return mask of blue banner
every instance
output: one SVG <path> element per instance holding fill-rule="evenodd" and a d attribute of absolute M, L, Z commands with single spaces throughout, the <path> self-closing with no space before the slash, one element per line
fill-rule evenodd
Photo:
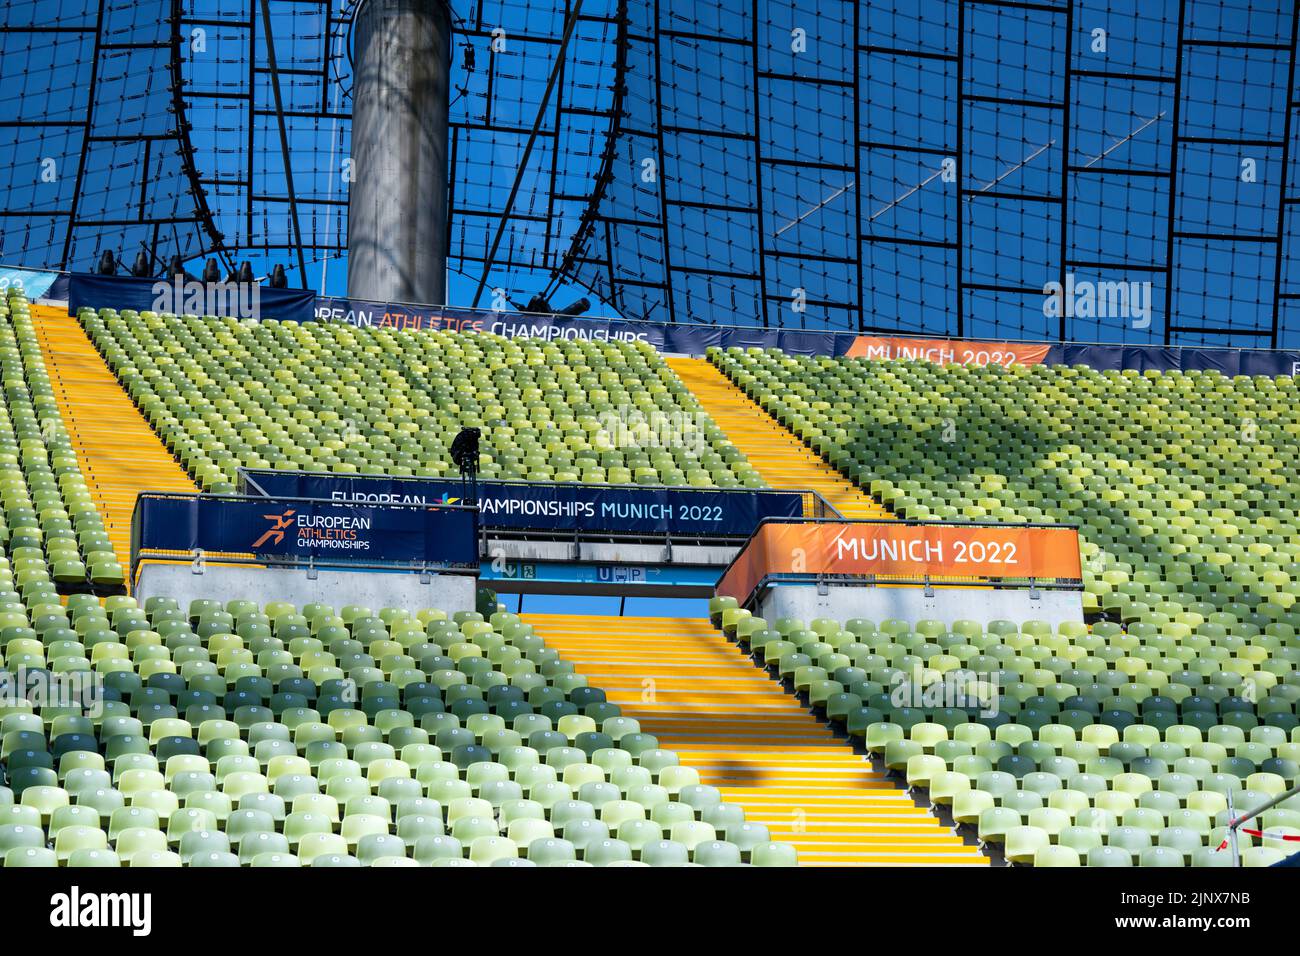
<path fill-rule="evenodd" d="M 614 533 L 665 533 L 683 535 L 747 537 L 763 518 L 803 516 L 803 497 L 799 492 L 720 489 L 716 490 L 514 482 L 480 482 L 478 486 L 480 517 L 483 527 L 527 530 L 590 531 Z M 278 471 L 240 471 L 243 494 L 264 493 L 274 498 L 313 498 L 370 504 L 400 504 L 424 506 L 459 502 L 463 493 L 460 481 L 398 477 L 341 475 Z"/>
<path fill-rule="evenodd" d="M 321 321 L 337 321 L 360 327 L 443 330 L 488 333 L 514 339 L 621 341 L 643 341 L 661 352 L 701 355 L 710 347 L 778 347 L 790 354 L 817 355 L 843 354 L 857 335 L 850 333 L 648 322 L 631 320 L 516 313 L 366 301 L 339 297 L 318 297 L 315 317 Z"/>
<path fill-rule="evenodd" d="M 476 511 L 462 507 L 416 507 L 372 506 L 296 500 L 292 497 L 173 496 L 141 494 L 133 518 L 133 547 L 137 550 L 253 554 L 260 558 L 311 558 L 324 563 L 393 563 L 437 566 L 478 564 Z"/>
<path fill-rule="evenodd" d="M 70 274 L 66 272 L 62 272 L 57 274 L 54 280 L 45 292 L 43 297 L 54 302 L 63 301 L 67 301 L 69 295 L 70 279 Z"/>
<path fill-rule="evenodd" d="M 0 268 L 0 297 L 4 297 L 10 289 L 21 291 L 29 301 L 34 301 L 45 296 L 60 277 L 59 273 L 53 272 L 37 271 L 18 268 Z"/>
<path fill-rule="evenodd" d="M 777 348 L 791 355 L 845 356 L 863 336 L 853 332 L 646 322 L 633 320 L 558 316 L 368 301 L 336 297 L 318 297 L 308 290 L 277 290 L 255 284 L 213 284 L 127 277 L 106 277 L 76 273 L 67 280 L 70 314 L 84 306 L 186 313 L 272 318 L 290 321 L 331 321 L 366 327 L 490 333 L 512 339 L 575 340 L 646 342 L 660 352 L 703 356 L 708 348 Z M 1048 345 L 1046 364 L 1080 364 L 1103 370 L 1218 370 L 1225 375 L 1300 375 L 1300 351 L 1134 345 L 1015 343 Z M 926 339 L 921 333 L 908 333 L 908 339 Z"/>
<path fill-rule="evenodd" d="M 321 321 L 337 321 L 360 327 L 408 328 L 491 333 L 509 338 L 615 341 L 643 341 L 662 352 L 702 356 L 709 347 L 778 348 L 790 355 L 844 356 L 861 336 L 853 332 L 685 324 L 527 314 L 365 301 L 336 297 L 321 297 L 316 300 L 315 318 Z M 1284 375 L 1300 374 L 1300 352 L 1262 349 L 1207 348 L 1131 345 L 1098 345 L 1050 343 L 1046 364 L 1083 364 L 1099 369 L 1173 370 L 1218 369 L 1225 374 Z M 907 337 L 924 338 L 923 334 L 908 332 Z"/>
<path fill-rule="evenodd" d="M 1246 375 L 1289 376 L 1300 374 L 1300 352 L 1279 350 L 1162 346 L 1142 346 L 1057 344 L 1049 349 L 1047 364 L 1079 364 L 1102 370 L 1122 370 L 1127 369 L 1165 371 L 1217 370 L 1225 376 Z"/>
<path fill-rule="evenodd" d="M 298 322 L 312 321 L 315 296 L 311 290 L 295 289 L 275 289 L 256 283 L 208 283 L 160 278 L 142 278 L 73 273 L 68 282 L 68 313 L 75 315 L 82 307 L 204 315 L 275 319 Z"/>

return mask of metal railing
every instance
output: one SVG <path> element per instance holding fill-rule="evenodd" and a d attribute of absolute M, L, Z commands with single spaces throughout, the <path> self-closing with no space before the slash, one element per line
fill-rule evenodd
<path fill-rule="evenodd" d="M 503 556 L 499 549 L 501 544 L 515 542 L 525 543 L 536 542 L 564 543 L 569 545 L 569 561 L 582 561 L 581 545 L 630 545 L 657 546 L 663 548 L 662 557 L 658 562 L 638 557 L 634 563 L 692 565 L 722 568 L 722 564 L 715 561 L 679 557 L 676 548 L 691 547 L 738 549 L 744 539 L 736 536 L 710 536 L 660 532 L 622 533 L 571 531 L 535 531 L 524 529 L 490 528 L 479 524 L 480 557 L 486 561 Z"/>
<path fill-rule="evenodd" d="M 1231 791 L 1226 794 L 1229 813 L 1234 815 L 1229 821 L 1227 841 L 1232 855 L 1232 866 L 1237 867 L 1241 866 L 1238 830 L 1246 823 L 1268 810 L 1293 797 L 1300 794 L 1300 784 L 1262 804 L 1239 817 L 1235 816 Z"/>
<path fill-rule="evenodd" d="M 803 496 L 803 517 L 829 520 L 843 518 L 842 514 L 816 490 L 804 488 L 771 487 L 753 488 L 731 488 L 652 484 L 645 485 L 624 483 L 558 482 L 551 480 L 497 479 L 479 475 L 480 486 L 486 483 L 517 488 L 535 487 L 592 490 L 626 490 L 671 491 L 694 493 L 774 493 L 797 494 Z M 286 476 L 344 480 L 380 480 L 398 483 L 443 482 L 455 484 L 461 482 L 458 476 L 440 477 L 310 471 L 299 469 L 250 469 L 242 466 L 236 469 L 236 478 L 262 496 L 270 496 L 256 482 L 252 474 L 273 470 Z"/>
<path fill-rule="evenodd" d="M 917 587 L 977 587 L 982 589 L 999 590 L 1017 589 L 1022 590 L 1081 591 L 1082 583 L 1076 579 L 1013 578 L 1009 577 L 991 578 L 977 576 L 935 575 L 920 577 L 912 575 L 864 574 L 837 573 L 833 574 L 806 574 L 775 572 L 766 575 L 759 581 L 758 590 L 769 585 L 813 582 L 823 585 L 906 586 Z"/>

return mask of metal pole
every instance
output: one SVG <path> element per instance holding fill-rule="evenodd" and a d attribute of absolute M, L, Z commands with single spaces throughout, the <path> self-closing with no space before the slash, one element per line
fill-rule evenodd
<path fill-rule="evenodd" d="M 351 156 L 354 178 L 349 191 L 348 256 L 348 296 L 384 302 L 444 303 L 446 299 L 449 98 L 451 13 L 445 0 L 362 0 L 353 20 L 355 57 Z"/>
<path fill-rule="evenodd" d="M 1300 785 L 1298 785 L 1272 799 L 1246 814 L 1236 821 L 1239 824 L 1243 824 L 1254 818 L 1264 812 L 1300 793 Z"/>
<path fill-rule="evenodd" d="M 1172 340 L 1174 282 L 1177 209 L 1180 136 L 1183 91 L 1182 74 L 1184 63 L 1184 32 L 1186 17 L 1186 0 L 1179 0 L 1174 78 L 1172 123 L 1169 141 L 1169 177 L 1168 202 L 1166 210 L 1166 280 L 1162 342 L 1167 346 Z"/>
<path fill-rule="evenodd" d="M 1297 785 L 1252 810 L 1238 818 L 1235 814 L 1231 791 L 1227 795 L 1228 810 L 1231 816 L 1229 824 L 1229 841 L 1233 855 L 1233 866 L 1239 866 L 1239 845 L 1238 828 L 1268 810 L 1300 793 L 1300 785 Z"/>
<path fill-rule="evenodd" d="M 1230 789 L 1226 795 L 1228 808 L 1230 814 L 1229 833 L 1229 841 L 1232 857 L 1232 867 L 1240 867 L 1239 837 L 1237 829 L 1241 821 L 1236 819 L 1232 793 Z"/>
<path fill-rule="evenodd" d="M 328 170 L 329 189 L 327 195 L 330 200 L 334 199 L 336 192 L 336 186 L 341 176 L 341 170 L 336 160 L 339 143 L 339 102 L 342 91 L 342 85 L 336 76 L 332 86 L 330 112 L 334 117 L 330 138 L 330 154 Z M 331 256 L 323 256 L 321 260 L 321 273 L 319 293 L 322 297 L 326 294 L 327 270 Z M 344 30 L 340 28 L 335 37 L 333 57 L 336 61 L 341 58 L 344 39 Z"/>

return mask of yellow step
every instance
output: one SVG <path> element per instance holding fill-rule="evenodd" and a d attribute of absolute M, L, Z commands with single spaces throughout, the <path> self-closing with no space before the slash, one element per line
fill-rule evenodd
<path fill-rule="evenodd" d="M 89 489 L 122 565 L 129 563 L 131 519 L 137 493 L 143 491 L 195 492 L 196 486 L 176 462 L 118 382 L 75 318 L 59 307 L 32 306 L 33 323 L 58 405 Z"/>
<path fill-rule="evenodd" d="M 666 357 L 665 361 L 696 397 L 706 411 L 770 486 L 777 488 L 804 488 L 816 491 L 847 518 L 866 519 L 888 519 L 895 517 L 870 495 L 846 479 L 799 439 L 748 397 L 719 370 L 705 359 L 686 357 Z"/>
<path fill-rule="evenodd" d="M 703 782 L 718 787 L 727 801 L 743 806 L 748 820 L 766 825 L 774 839 L 795 845 L 803 865 L 987 865 L 987 858 L 966 844 L 833 733 L 765 674 L 706 620 L 527 614 L 540 637 L 648 732 L 698 770 Z"/>

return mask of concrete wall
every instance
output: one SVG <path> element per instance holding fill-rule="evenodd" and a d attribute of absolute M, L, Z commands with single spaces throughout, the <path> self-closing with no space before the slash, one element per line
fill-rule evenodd
<path fill-rule="evenodd" d="M 738 547 L 729 547 L 673 544 L 670 549 L 666 546 L 614 542 L 606 543 L 582 542 L 579 556 L 583 560 L 609 563 L 652 564 L 661 563 L 676 564 L 711 565 L 718 567 L 720 573 L 736 554 Z M 666 560 L 670 550 L 672 560 Z"/>
<path fill-rule="evenodd" d="M 500 557 L 509 560 L 532 562 L 563 562 L 575 560 L 575 550 L 574 542 L 544 540 L 498 539 L 489 537 L 486 542 L 486 560 Z"/>
<path fill-rule="evenodd" d="M 669 549 L 664 545 L 627 542 L 580 542 L 575 549 L 574 542 L 542 540 L 501 539 L 489 538 L 487 542 L 488 558 L 499 556 L 508 560 L 531 561 L 574 561 L 645 565 L 668 564 L 711 565 L 717 567 L 720 573 L 730 562 L 739 550 L 739 546 L 671 545 L 672 562 L 665 560 Z"/>
<path fill-rule="evenodd" d="M 953 620 L 966 619 L 985 623 L 1002 618 L 1019 623 L 1028 620 L 1044 620 L 1056 626 L 1065 621 L 1084 621 L 1080 592 L 1041 590 L 1035 599 L 1028 590 L 999 589 L 935 588 L 932 597 L 926 597 L 923 587 L 898 587 L 830 586 L 826 595 L 819 595 L 816 586 L 810 585 L 779 585 L 769 588 L 763 596 L 755 613 L 770 622 L 782 616 L 808 621 L 821 616 L 842 621 L 852 618 L 861 618 L 877 622 L 891 618 L 912 621 L 924 619 L 939 620 L 950 624 Z"/>
<path fill-rule="evenodd" d="M 354 22 L 354 55 L 352 151 L 354 178 L 349 193 L 348 296 L 361 299 L 438 304 L 445 303 L 446 239 L 448 208 L 448 99 L 451 25 L 446 0 L 363 0 Z"/>
<path fill-rule="evenodd" d="M 191 600 L 202 598 L 223 601 L 248 598 L 262 604 L 276 600 L 288 601 L 300 606 L 309 603 L 325 603 L 338 608 L 348 605 L 360 605 L 376 610 L 388 606 L 414 610 L 427 607 L 439 608 L 449 613 L 475 610 L 476 577 L 468 575 L 428 575 L 423 582 L 418 574 L 353 571 L 319 570 L 315 579 L 309 579 L 304 569 L 235 567 L 207 565 L 201 574 L 195 574 L 189 564 L 145 564 L 140 573 L 134 596 L 142 606 L 151 595 L 174 597 L 185 608 Z"/>

